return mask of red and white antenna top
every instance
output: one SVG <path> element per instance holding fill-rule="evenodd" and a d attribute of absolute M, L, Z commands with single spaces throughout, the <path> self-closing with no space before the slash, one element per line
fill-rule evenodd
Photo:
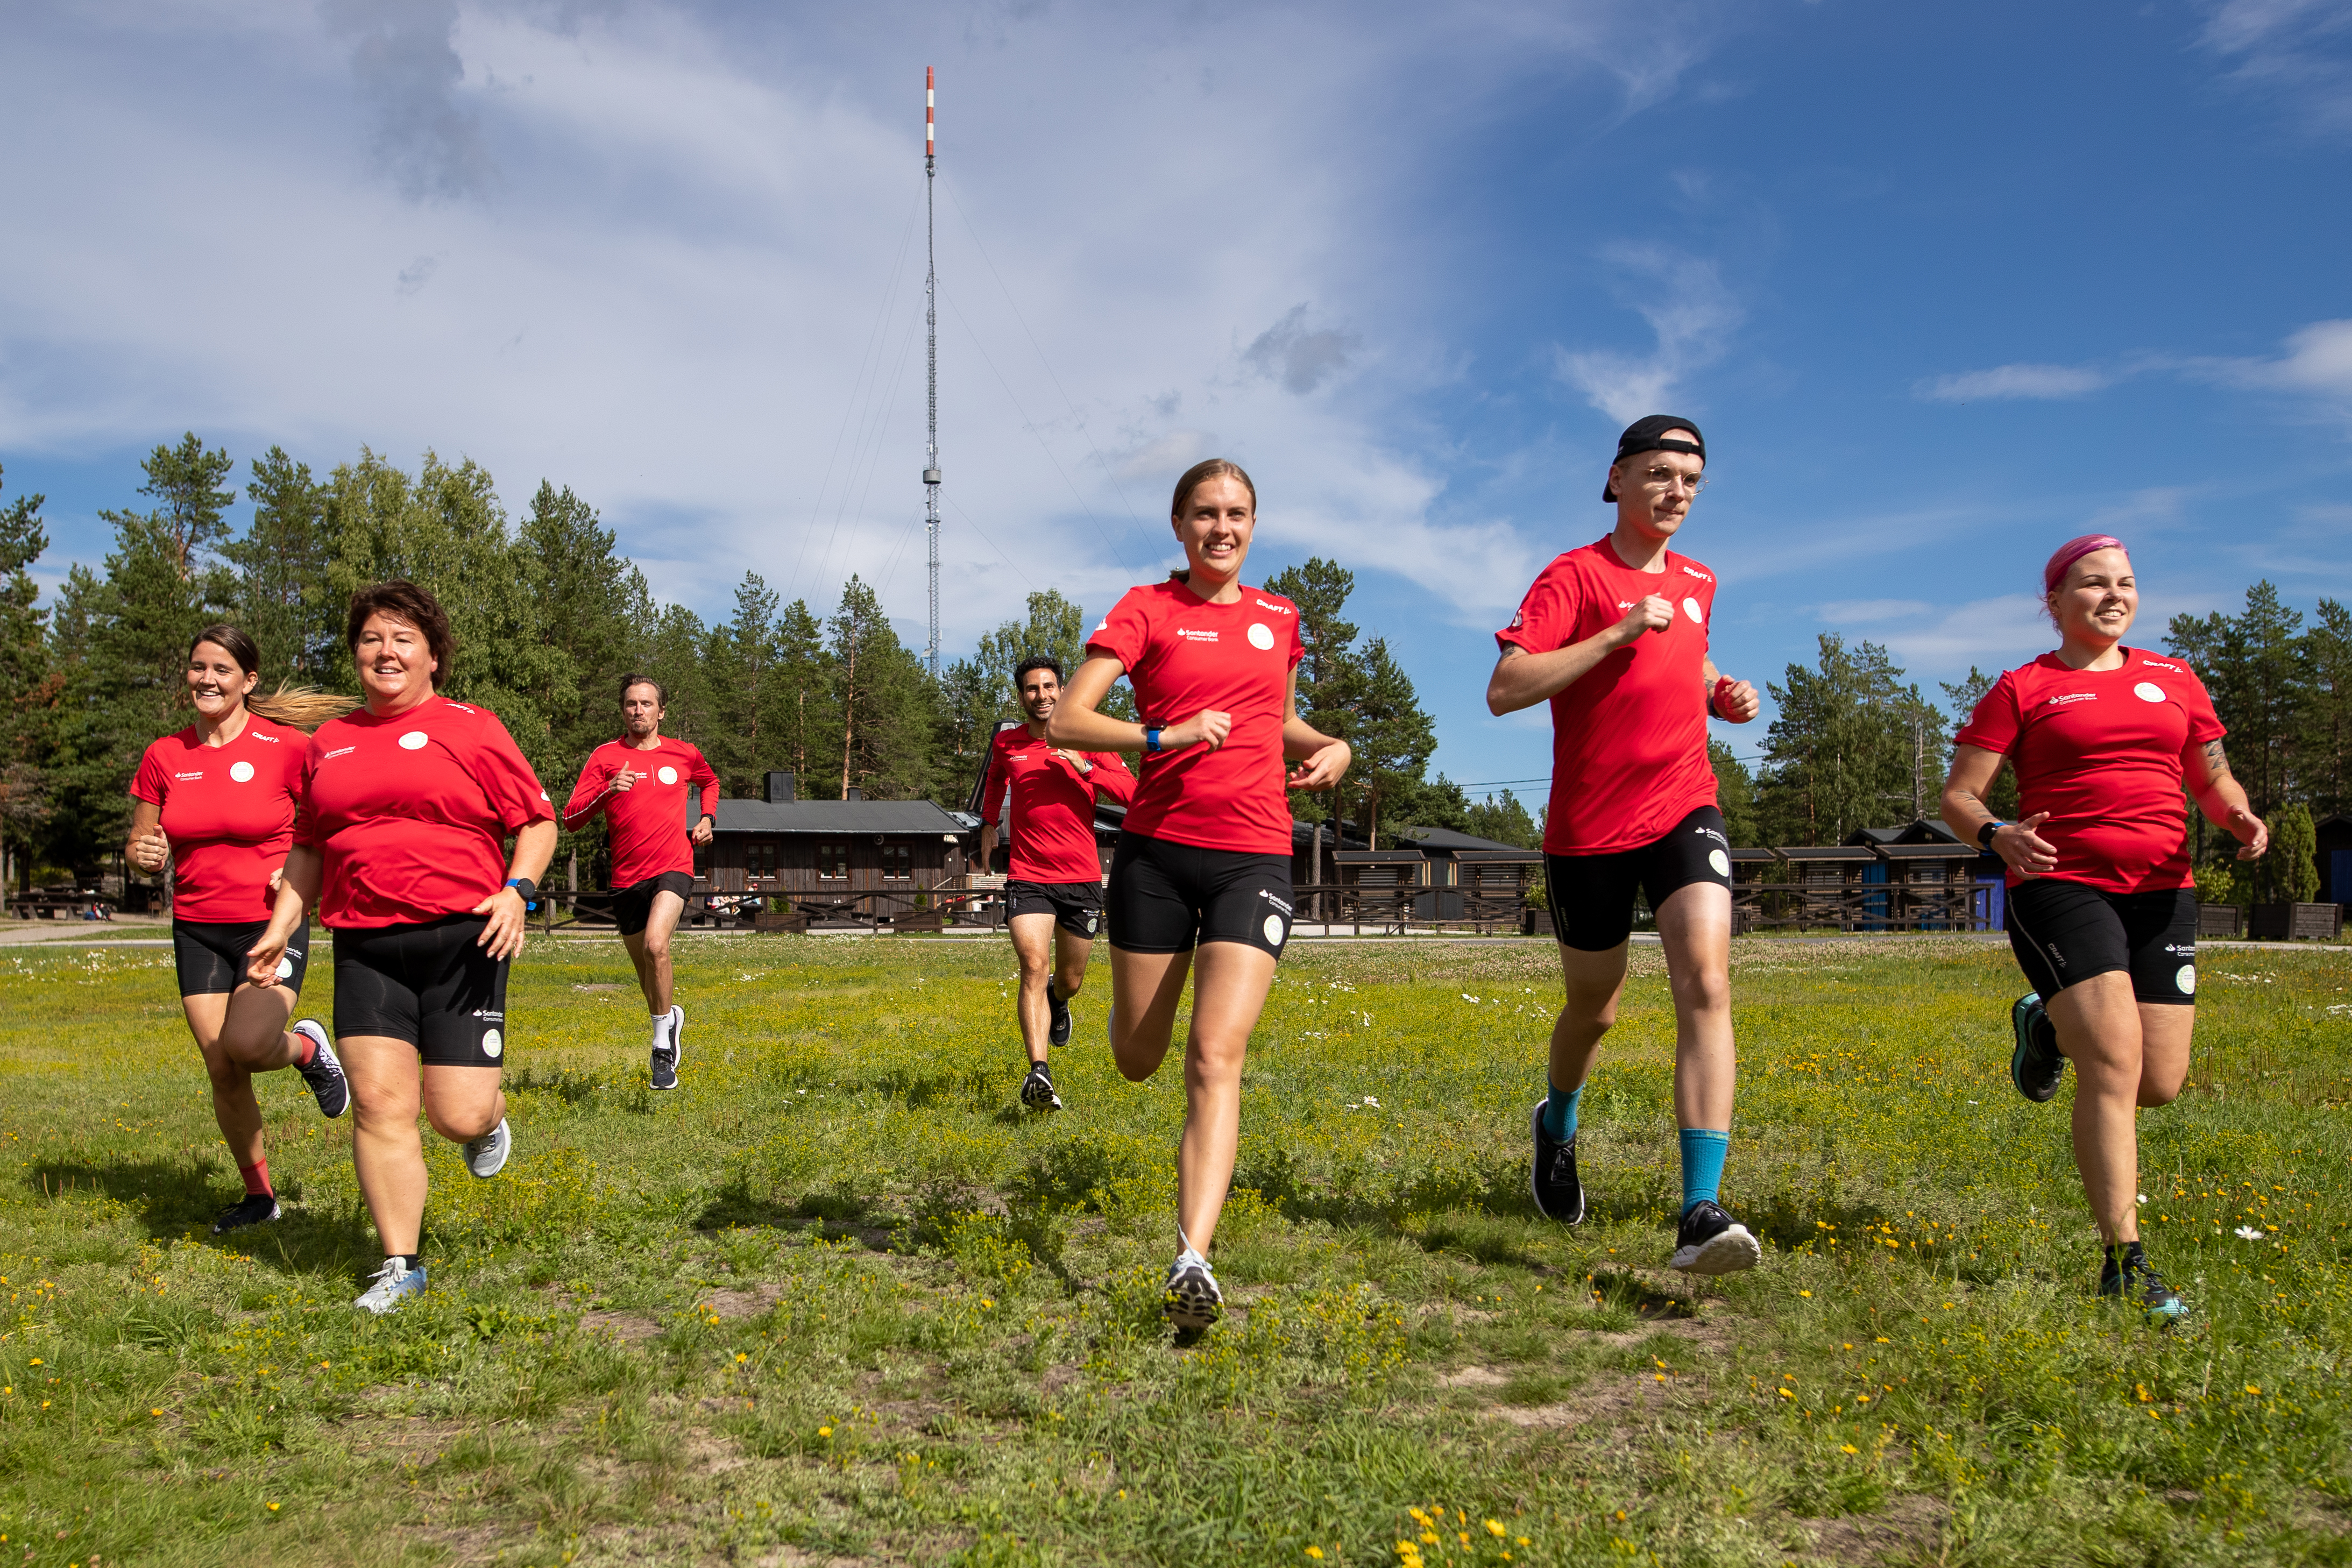
<path fill-rule="evenodd" d="M 926 67 L 926 102 L 925 120 L 926 158 L 929 158 L 935 155 L 935 129 L 934 115 L 935 95 L 935 78 L 934 68 Z"/>

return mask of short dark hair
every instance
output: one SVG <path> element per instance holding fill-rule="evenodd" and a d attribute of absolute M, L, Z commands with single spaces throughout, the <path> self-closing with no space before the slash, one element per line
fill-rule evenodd
<path fill-rule="evenodd" d="M 1039 669 L 1050 670 L 1055 675 L 1057 685 L 1066 685 L 1066 681 L 1062 665 L 1058 660 L 1047 654 L 1033 654 L 1021 662 L 1014 671 L 1013 679 L 1017 692 L 1025 674 Z"/>
<path fill-rule="evenodd" d="M 364 587 L 353 594 L 347 617 L 346 646 L 356 661 L 356 644 L 368 618 L 380 613 L 411 625 L 424 635 L 436 665 L 431 677 L 433 687 L 438 692 L 450 672 L 456 650 L 446 614 L 431 592 L 406 580 L 394 580 Z"/>
<path fill-rule="evenodd" d="M 213 623 L 197 632 L 189 645 L 189 658 L 193 660 L 196 647 L 207 643 L 215 644 L 231 656 L 242 671 L 250 674 L 258 674 L 260 662 L 259 652 L 252 638 L 239 628 L 226 623 Z"/>
<path fill-rule="evenodd" d="M 662 683 L 653 677 L 638 673 L 632 672 L 622 678 L 619 689 L 619 699 L 625 704 L 629 691 L 635 685 L 644 685 L 652 686 L 656 690 L 657 706 L 667 708 L 667 691 Z"/>

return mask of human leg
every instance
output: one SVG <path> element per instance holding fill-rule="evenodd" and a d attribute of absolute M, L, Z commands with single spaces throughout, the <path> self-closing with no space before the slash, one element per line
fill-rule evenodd
<path fill-rule="evenodd" d="M 1114 995 L 1109 1033 L 1114 1061 L 1121 1074 L 1131 1082 L 1145 1082 L 1158 1071 L 1171 1042 L 1173 1022 L 1193 957 L 1192 952 L 1158 953 L 1133 952 L 1113 945 L 1110 953 Z"/>
<path fill-rule="evenodd" d="M 231 997 L 224 993 L 205 993 L 182 997 L 184 1014 L 205 1066 L 216 1124 L 241 1173 L 260 1172 L 260 1185 L 256 1187 L 253 1176 L 247 1176 L 247 1192 L 267 1192 L 268 1187 L 261 1114 L 252 1089 L 250 1071 L 232 1058 L 223 1046 L 222 1037 Z"/>
<path fill-rule="evenodd" d="M 1676 1018 L 1676 1065 L 1675 1096 L 1678 1125 L 1686 1128 L 1728 1129 L 1733 1113 L 1738 1068 L 1727 975 L 1732 900 L 1727 888 L 1710 883 L 1687 883 L 1665 897 L 1656 911 Z"/>
<path fill-rule="evenodd" d="M 2074 1151 L 2089 1205 L 2105 1242 L 2113 1245 L 2137 1241 L 2137 1183 L 2136 1122 L 2145 1069 L 2141 1006 L 2133 997 L 2129 974 L 2116 968 L 2074 982 L 2045 1002 L 2062 1051 L 2075 1069 L 2076 1086 L 2072 1118 Z"/>
<path fill-rule="evenodd" d="M 1052 976 L 1055 917 L 1050 912 L 1016 914 L 1006 922 L 1019 967 L 1016 1015 L 1029 1061 L 1044 1062 L 1048 1056 L 1047 1039 L 1050 1024 L 1050 1009 L 1046 992 Z"/>
<path fill-rule="evenodd" d="M 1055 985 L 1057 996 L 1065 1004 L 1077 994 L 1083 987 L 1093 947 L 1093 935 L 1072 930 L 1066 925 L 1057 925 L 1055 933 Z"/>
<path fill-rule="evenodd" d="M 1179 1219 L 1185 1242 L 1204 1256 L 1209 1249 L 1230 1185 L 1237 1149 L 1240 1081 L 1249 1039 L 1263 1009 L 1277 962 L 1274 954 L 1238 942 L 1205 942 L 1197 953 L 1192 1012 L 1185 1051 L 1186 1116 L 1179 1151 Z"/>
<path fill-rule="evenodd" d="M 650 1017 L 657 1020 L 667 1018 L 674 1001 L 674 976 L 671 953 L 672 938 L 685 909 L 685 898 L 666 887 L 656 891 L 650 899 L 646 925 L 628 945 Z"/>
<path fill-rule="evenodd" d="M 411 1042 L 386 1036 L 339 1032 L 339 1051 L 353 1094 L 353 1162 L 363 1197 L 386 1256 L 415 1255 L 428 1183 L 416 1118 L 420 1101 L 420 1071 L 416 1047 Z"/>

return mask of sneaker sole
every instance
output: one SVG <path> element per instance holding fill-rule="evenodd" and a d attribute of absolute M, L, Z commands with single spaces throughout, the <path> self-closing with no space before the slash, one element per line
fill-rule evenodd
<path fill-rule="evenodd" d="M 1033 1096 L 1025 1082 L 1020 1099 L 1024 1107 L 1041 1112 L 1058 1112 L 1065 1108 L 1057 1092 L 1048 1090 L 1043 1098 Z"/>
<path fill-rule="evenodd" d="M 2013 1087 L 2031 1103 L 2046 1103 L 2055 1096 L 2059 1080 L 2054 1077 L 2047 1092 L 2038 1094 L 2027 1086 L 2024 1076 L 2024 1062 L 2032 1046 L 2029 1030 L 2021 1024 L 2021 1013 L 2024 1004 L 2021 999 L 2012 1009 L 2012 1030 L 2014 1040 L 2011 1068 Z"/>
<path fill-rule="evenodd" d="M 1708 1276 L 1719 1276 L 1752 1269 L 1761 1260 L 1760 1242 L 1742 1225 L 1736 1223 L 1702 1244 L 1678 1249 L 1668 1260 L 1668 1266 L 1677 1270 Z"/>
<path fill-rule="evenodd" d="M 1165 1318 L 1179 1330 L 1203 1330 L 1213 1325 L 1222 1315 L 1222 1302 L 1204 1290 L 1189 1281 L 1169 1286 L 1163 1311 Z"/>
<path fill-rule="evenodd" d="M 307 1071 L 298 1069 L 298 1073 L 310 1091 L 322 1116 L 329 1120 L 338 1119 L 348 1110 L 351 1101 L 348 1079 L 342 1071 L 339 1059 L 333 1051 L 324 1028 L 314 1019 L 299 1019 L 290 1031 L 300 1033 L 312 1041 L 318 1054 L 317 1059 L 331 1064 L 336 1081 L 342 1085 L 342 1101 L 331 1112 Z M 309 1023 L 316 1033 L 302 1030 L 300 1025 Z"/>
<path fill-rule="evenodd" d="M 1530 1196 L 1538 1214 L 1558 1223 L 1572 1226 L 1580 1225 L 1586 1212 L 1580 1176 L 1577 1209 L 1573 1217 L 1567 1218 L 1552 1215 L 1545 1207 L 1537 1178 L 1536 1162 L 1531 1158 L 1529 1183 Z M 1531 1140 L 1539 1136 L 1539 1123 L 1546 1103 L 1538 1100 L 1531 1115 Z"/>

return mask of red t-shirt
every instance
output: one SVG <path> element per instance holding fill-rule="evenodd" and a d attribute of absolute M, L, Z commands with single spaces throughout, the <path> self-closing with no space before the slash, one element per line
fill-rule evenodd
<path fill-rule="evenodd" d="M 1296 605 L 1277 595 L 1244 586 L 1233 604 L 1212 604 L 1174 579 L 1130 590 L 1087 638 L 1087 652 L 1116 657 L 1124 665 L 1146 727 L 1171 727 L 1210 709 L 1228 713 L 1234 721 L 1225 745 L 1213 751 L 1204 743 L 1145 756 L 1139 789 L 1126 818 L 1126 827 L 1141 835 L 1189 845 L 1244 852 L 1290 854 L 1292 844 L 1282 733 L 1287 706 L 1289 674 L 1304 655 Z"/>
<path fill-rule="evenodd" d="M 200 923 L 234 924 L 267 921 L 273 908 L 269 877 L 281 867 L 293 840 L 309 735 L 247 712 L 245 727 L 235 739 L 218 747 L 203 745 L 194 726 L 154 741 L 146 748 L 129 790 L 132 798 L 159 806 L 173 861 L 173 914 L 176 919 Z"/>
<path fill-rule="evenodd" d="M 2183 754 L 2226 734 L 2208 695 L 2188 664 L 2126 647 L 2123 665 L 2105 672 L 2073 671 L 2053 652 L 2000 675 L 1953 741 L 2008 756 L 2018 779 L 2021 816 L 2052 813 L 2034 831 L 2057 849 L 2058 867 L 2047 875 L 2120 893 L 2193 887 L 2183 786 Z M 2011 869 L 2009 885 L 2026 880 Z"/>
<path fill-rule="evenodd" d="M 1095 770 L 1085 778 L 1045 740 L 1032 736 L 1025 724 L 999 731 L 993 737 L 981 815 L 984 822 L 996 822 L 1009 792 L 1012 801 L 1011 874 L 1016 879 L 1046 883 L 1098 883 L 1103 875 L 1093 828 L 1095 793 L 1098 789 L 1123 803 L 1132 801 L 1138 783 L 1118 755 L 1111 753 L 1081 753 Z"/>
<path fill-rule="evenodd" d="M 689 840 L 688 788 L 701 789 L 698 815 L 714 815 L 719 787 L 717 776 L 698 748 L 681 740 L 661 736 L 654 748 L 643 750 L 620 740 L 604 743 L 592 753 L 561 819 L 564 828 L 575 831 L 600 810 L 607 819 L 613 865 L 610 879 L 613 889 L 624 889 L 668 873 L 693 873 L 693 847 Z M 625 764 L 638 779 L 627 791 L 612 790 L 610 783 Z"/>
<path fill-rule="evenodd" d="M 364 928 L 430 922 L 470 911 L 502 888 L 506 879 L 505 837 L 554 814 L 547 794 L 502 723 L 489 711 L 436 695 L 386 719 L 362 709 L 322 725 L 310 741 L 296 841 L 321 850 L 325 862 L 320 916 L 330 928 Z"/>
<path fill-rule="evenodd" d="M 1616 651 L 1550 699 L 1554 734 L 1552 782 L 1542 849 L 1555 855 L 1585 855 L 1627 851 L 1656 842 L 1694 810 L 1717 804 L 1717 785 L 1706 748 L 1705 664 L 1716 580 L 1701 564 L 1668 550 L 1662 574 L 1629 569 L 1607 538 L 1557 557 L 1535 580 L 1509 626 L 1495 634 L 1499 644 L 1544 654 L 1589 639 L 1620 622 L 1628 610 L 1653 593 L 1676 602 L 1671 625 Z"/>

